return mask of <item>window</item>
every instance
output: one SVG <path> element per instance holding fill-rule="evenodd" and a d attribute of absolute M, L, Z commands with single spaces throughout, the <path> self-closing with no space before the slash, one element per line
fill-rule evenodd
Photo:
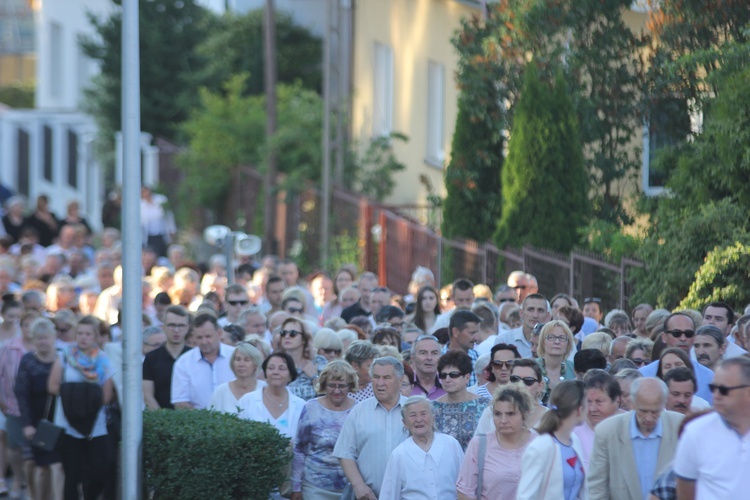
<path fill-rule="evenodd" d="M 50 36 L 49 40 L 50 44 L 49 56 L 50 58 L 50 76 L 49 74 L 50 94 L 53 97 L 61 97 L 63 80 L 62 70 L 63 66 L 63 50 L 62 27 L 56 23 L 51 23 L 50 28 Z"/>
<path fill-rule="evenodd" d="M 442 167 L 445 157 L 443 145 L 444 141 L 444 99 L 445 73 L 443 65 L 435 62 L 429 61 L 428 66 L 427 124 L 427 149 L 426 158 L 427 162 L 433 165 Z"/>
<path fill-rule="evenodd" d="M 373 109 L 373 136 L 389 136 L 392 130 L 393 106 L 393 54 L 391 48 L 385 45 L 379 43 L 375 43 L 374 50 L 374 81 L 373 92 L 374 96 Z"/>
<path fill-rule="evenodd" d="M 69 129 L 67 132 L 67 158 L 68 162 L 67 167 L 67 175 L 68 183 L 71 187 L 76 188 L 78 187 L 78 136 L 74 131 Z"/>
<path fill-rule="evenodd" d="M 43 175 L 45 180 L 52 182 L 53 178 L 53 131 L 51 127 L 47 125 L 44 125 L 43 130 Z"/>
<path fill-rule="evenodd" d="M 665 184 L 669 176 L 669 172 L 655 168 L 655 162 L 660 149 L 674 145 L 686 139 L 691 131 L 691 118 L 685 98 L 676 97 L 665 97 L 653 99 L 649 108 L 649 119 L 644 128 L 643 145 L 643 155 L 642 186 L 645 194 L 651 196 L 660 194 L 664 189 Z"/>

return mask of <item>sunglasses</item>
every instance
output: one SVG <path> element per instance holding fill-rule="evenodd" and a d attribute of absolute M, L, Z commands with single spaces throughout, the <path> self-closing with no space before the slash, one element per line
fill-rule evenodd
<path fill-rule="evenodd" d="M 290 338 L 294 338 L 298 335 L 302 335 L 302 333 L 297 331 L 289 330 L 284 330 L 280 332 L 280 337 L 284 337 L 289 336 Z"/>
<path fill-rule="evenodd" d="M 750 387 L 750 384 L 746 384 L 735 386 L 727 387 L 729 386 L 721 386 L 713 384 L 708 384 L 709 390 L 710 388 L 711 393 L 718 391 L 720 395 L 725 396 L 729 395 L 730 392 L 734 390 L 739 389 Z"/>
<path fill-rule="evenodd" d="M 650 362 L 646 359 L 640 358 L 631 358 L 631 361 L 637 366 L 644 366 L 648 364 Z"/>
<path fill-rule="evenodd" d="M 664 332 L 670 335 L 671 335 L 675 338 L 679 338 L 683 336 L 684 334 L 685 338 L 691 338 L 695 336 L 695 331 L 693 330 L 669 330 Z"/>
<path fill-rule="evenodd" d="M 342 350 L 336 349 L 326 349 L 324 348 L 323 350 L 325 354 L 330 355 L 340 355 L 341 351 Z"/>
<path fill-rule="evenodd" d="M 449 377 L 452 379 L 456 379 L 466 374 L 457 371 L 453 371 L 451 372 L 443 372 L 439 373 L 439 379 L 444 380 Z"/>
<path fill-rule="evenodd" d="M 249 304 L 249 300 L 227 300 L 227 303 L 232 306 L 243 306 Z"/>
<path fill-rule="evenodd" d="M 583 300 L 584 305 L 588 303 L 594 303 L 601 304 L 602 300 L 601 298 L 595 297 L 588 297 Z"/>
<path fill-rule="evenodd" d="M 501 369 L 504 367 L 508 369 L 511 369 L 513 365 L 514 361 L 513 360 L 505 361 L 496 360 L 491 362 L 491 365 L 496 368 Z"/>
<path fill-rule="evenodd" d="M 499 300 L 498 303 L 515 302 L 516 302 L 516 299 L 510 298 L 503 298 Z"/>
<path fill-rule="evenodd" d="M 510 382 L 512 383 L 516 383 L 523 382 L 524 384 L 525 385 L 529 387 L 533 385 L 538 382 L 540 381 L 532 377 L 521 377 L 516 375 L 512 375 L 510 378 Z"/>
<path fill-rule="evenodd" d="M 305 310 L 302 308 L 297 308 L 289 307 L 287 311 L 292 314 L 296 314 L 301 313 Z"/>

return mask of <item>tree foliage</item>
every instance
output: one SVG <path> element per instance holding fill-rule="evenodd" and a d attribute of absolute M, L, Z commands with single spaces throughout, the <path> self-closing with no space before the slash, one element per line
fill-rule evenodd
<path fill-rule="evenodd" d="M 198 47 L 197 52 L 206 59 L 207 63 L 201 74 L 201 79 L 211 91 L 221 91 L 223 83 L 227 81 L 234 75 L 243 73 L 248 75 L 244 92 L 248 94 L 260 94 L 264 93 L 265 57 L 263 37 L 264 9 L 254 9 L 243 15 L 227 14 L 221 20 L 221 29 L 216 30 Z M 291 84 L 299 81 L 304 88 L 321 93 L 322 71 L 322 40 L 304 27 L 295 24 L 288 13 L 277 11 L 275 15 L 277 82 Z"/>
<path fill-rule="evenodd" d="M 739 242 L 725 247 L 718 247 L 708 253 L 704 262 L 698 271 L 687 295 L 679 307 L 683 309 L 690 308 L 699 310 L 708 303 L 716 301 L 722 301 L 726 302 L 736 309 L 740 309 L 750 303 L 750 246 Z"/>
<path fill-rule="evenodd" d="M 30 108 L 34 107 L 35 93 L 35 85 L 28 83 L 19 83 L 1 87 L 0 88 L 0 103 L 4 104 L 13 108 Z"/>
<path fill-rule="evenodd" d="M 579 230 L 586 222 L 589 214 L 588 183 L 575 113 L 561 69 L 553 85 L 540 80 L 536 64 L 532 62 L 527 66 L 521 96 L 517 106 L 507 160 L 503 170 L 503 210 L 495 239 L 499 246 L 528 244 L 562 252 L 569 252 L 579 240 Z"/>

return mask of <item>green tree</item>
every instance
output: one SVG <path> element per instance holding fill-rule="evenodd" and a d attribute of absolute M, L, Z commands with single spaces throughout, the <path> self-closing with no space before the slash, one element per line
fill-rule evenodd
<path fill-rule="evenodd" d="M 503 130 L 507 124 L 503 102 L 504 92 L 496 82 L 497 76 L 503 74 L 497 43 L 491 38 L 500 18 L 491 12 L 485 22 L 476 17 L 463 21 L 462 28 L 451 41 L 459 54 L 457 81 L 459 86 L 458 113 L 451 149 L 451 160 L 445 172 L 445 183 L 447 196 L 444 201 L 442 231 L 444 236 L 450 238 L 466 238 L 484 242 L 491 237 L 501 212 L 501 172 L 503 161 Z"/>
<path fill-rule="evenodd" d="M 579 241 L 578 232 L 587 220 L 589 213 L 588 189 L 589 185 L 585 169 L 576 116 L 561 69 L 553 85 L 540 80 L 536 63 L 532 62 L 526 68 L 523 88 L 515 115 L 513 133 L 509 145 L 509 153 L 503 171 L 503 209 L 496 236 L 497 244 L 501 247 L 508 245 L 518 246 L 529 244 L 562 252 L 569 252 Z"/>
<path fill-rule="evenodd" d="M 700 309 L 708 303 L 716 301 L 722 301 L 726 302 L 736 309 L 740 309 L 750 303 L 750 246 L 739 242 L 725 247 L 717 247 L 707 254 L 705 261 L 698 271 L 687 295 L 678 307 L 683 308 Z"/>
<path fill-rule="evenodd" d="M 264 92 L 264 79 L 265 69 L 263 41 L 264 9 L 255 9 L 243 15 L 228 14 L 221 19 L 221 28 L 213 31 L 207 39 L 198 46 L 197 53 L 208 61 L 201 73 L 201 79 L 211 91 L 220 91 L 224 82 L 228 81 L 232 75 L 243 73 L 249 74 L 246 84 L 245 92 L 249 94 L 260 94 Z M 275 23 L 277 49 L 276 56 L 278 83 L 292 84 L 298 81 L 307 89 L 321 93 L 322 71 L 322 40 L 304 27 L 295 24 L 289 14 L 282 12 L 276 12 Z"/>
<path fill-rule="evenodd" d="M 170 0 L 139 0 L 141 108 L 141 129 L 149 133 L 174 140 L 177 134 L 179 124 L 187 118 L 190 110 L 200 104 L 198 71 L 205 65 L 207 56 L 200 56 L 196 49 L 219 25 L 215 16 L 195 0 L 184 0 L 177 2 Z M 101 72 L 94 80 L 93 86 L 87 91 L 85 107 L 96 119 L 107 144 L 112 145 L 114 132 L 120 130 L 121 116 L 121 48 L 122 15 L 120 9 L 114 9 L 110 16 L 102 19 L 89 13 L 89 20 L 97 35 L 81 40 L 82 49 L 86 55 L 100 64 Z M 119 6 L 122 0 L 113 0 Z"/>

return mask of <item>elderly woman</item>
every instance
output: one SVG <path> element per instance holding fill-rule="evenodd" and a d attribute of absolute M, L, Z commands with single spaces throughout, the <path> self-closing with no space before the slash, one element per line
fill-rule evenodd
<path fill-rule="evenodd" d="M 341 358 L 344 348 L 343 343 L 338 336 L 337 332 L 329 328 L 321 328 L 315 335 L 313 342 L 313 348 L 317 354 L 316 361 L 318 364 L 323 363 L 329 363 L 334 360 Z"/>
<path fill-rule="evenodd" d="M 236 378 L 235 380 L 219 385 L 213 393 L 209 406 L 213 410 L 226 413 L 238 413 L 239 401 L 244 395 L 266 386 L 266 382 L 256 378 L 261 369 L 262 357 L 260 351 L 248 342 L 240 342 L 230 357 L 230 366 Z"/>
<path fill-rule="evenodd" d="M 522 358 L 515 345 L 501 343 L 493 346 L 490 353 L 490 362 L 486 371 L 486 376 L 488 383 L 475 389 L 476 394 L 489 400 L 494 392 L 500 386 L 508 383 L 510 378 L 511 370 L 514 360 Z"/>
<path fill-rule="evenodd" d="M 64 497 L 68 499 L 78 498 L 79 485 L 83 486 L 84 498 L 96 498 L 103 492 L 109 459 L 108 442 L 104 406 L 111 402 L 113 395 L 113 369 L 106 354 L 97 347 L 97 340 L 100 334 L 99 320 L 91 316 L 86 316 L 79 321 L 76 330 L 76 343 L 63 350 L 55 361 L 48 382 L 48 389 L 51 394 L 60 395 L 62 384 L 85 382 L 75 386 L 76 391 L 93 383 L 101 387 L 101 405 L 95 414 L 77 420 L 72 424 L 68 421 L 67 412 L 77 410 L 66 405 L 64 396 L 56 407 L 55 424 L 66 429 L 62 438 L 62 461 L 65 474 Z M 86 397 L 92 394 L 89 387 L 81 396 Z"/>
<path fill-rule="evenodd" d="M 240 418 L 251 420 L 266 422 L 277 428 L 281 434 L 292 439 L 296 438 L 298 421 L 306 401 L 294 395 L 288 386 L 297 376 L 297 371 L 293 359 L 289 354 L 281 352 L 274 352 L 261 364 L 267 385 L 257 390 L 246 394 L 239 399 L 238 404 Z"/>
<path fill-rule="evenodd" d="M 651 356 L 654 342 L 648 339 L 635 339 L 629 343 L 626 349 L 625 357 L 633 362 L 638 369 L 649 364 L 652 360 Z"/>
<path fill-rule="evenodd" d="M 380 355 L 378 348 L 368 341 L 358 340 L 351 343 L 346 352 L 345 359 L 354 369 L 358 376 L 358 388 L 349 395 L 359 402 L 374 396 L 371 380 L 369 374 L 369 370 L 373 360 Z"/>
<path fill-rule="evenodd" d="M 459 442 L 454 437 L 434 431 L 434 420 L 432 402 L 423 396 L 412 396 L 404 403 L 401 410 L 404 426 L 411 436 L 395 448 L 387 464 L 379 496 L 380 500 L 420 499 L 429 500 L 455 498 L 456 490 L 456 481 L 464 454 Z"/>
<path fill-rule="evenodd" d="M 347 480 L 337 458 L 332 456 L 333 449 L 345 420 L 357 401 L 347 395 L 357 388 L 357 374 L 349 364 L 342 360 L 334 359 L 322 371 L 318 380 L 318 392 L 325 395 L 307 402 L 302 410 L 296 435 L 292 468 L 292 500 L 300 500 L 304 498 L 338 500 L 347 484 Z"/>
<path fill-rule="evenodd" d="M 540 341 L 538 349 L 538 362 L 542 371 L 546 386 L 541 403 L 546 404 L 553 389 L 564 380 L 575 380 L 575 374 L 573 364 L 568 358 L 575 342 L 572 332 L 565 322 L 560 320 L 555 320 L 545 324 L 540 333 Z"/>
<path fill-rule="evenodd" d="M 379 326 L 373 331 L 372 342 L 374 345 L 391 346 L 395 347 L 399 353 L 401 350 L 401 336 L 397 329 L 386 326 Z"/>
<path fill-rule="evenodd" d="M 313 357 L 312 337 L 308 332 L 305 322 L 295 317 L 286 319 L 282 324 L 279 334 L 280 339 L 278 352 L 283 352 L 290 355 L 294 361 L 297 371 L 296 375 L 289 387 L 293 394 L 305 400 L 310 400 L 316 396 L 314 384 L 320 370 L 324 367 L 326 362 L 316 363 Z"/>
<path fill-rule="evenodd" d="M 496 392 L 492 408 L 494 427 L 492 432 L 479 434 L 469 443 L 457 482 L 458 498 L 462 500 L 474 499 L 495 500 L 514 500 L 521 475 L 521 459 L 528 445 L 537 435 L 530 430 L 529 419 L 534 403 L 530 394 L 519 386 L 513 385 L 504 385 Z"/>
<path fill-rule="evenodd" d="M 25 439 L 33 439 L 40 419 L 52 420 L 55 411 L 54 402 L 48 392 L 47 382 L 53 364 L 57 356 L 55 345 L 55 325 L 48 318 L 37 318 L 31 323 L 30 332 L 35 349 L 22 358 L 19 366 L 14 390 L 18 403 Z M 34 477 L 28 477 L 29 484 L 33 486 L 32 490 L 36 492 L 36 499 L 58 498 L 60 492 L 52 492 L 52 473 L 60 475 L 60 457 L 58 451 L 48 452 L 32 446 L 31 450 L 35 466 Z"/>
<path fill-rule="evenodd" d="M 465 451 L 476 429 L 480 416 L 490 402 L 489 398 L 481 397 L 468 391 L 467 386 L 472 369 L 472 359 L 466 354 L 459 351 L 449 351 L 438 360 L 438 376 L 446 394 L 434 401 L 435 424 L 438 431 L 449 435 L 458 440 Z"/>

